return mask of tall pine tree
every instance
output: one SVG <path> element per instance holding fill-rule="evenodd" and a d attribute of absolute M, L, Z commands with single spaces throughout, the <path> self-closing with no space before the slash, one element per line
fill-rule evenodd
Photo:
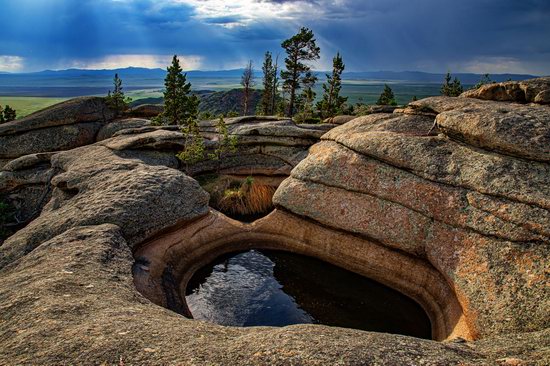
<path fill-rule="evenodd" d="M 194 95 L 190 95 L 191 89 L 191 83 L 186 81 L 186 74 L 183 74 L 178 57 L 174 54 L 171 66 L 167 67 L 167 74 L 165 80 L 164 103 L 164 108 L 163 117 L 167 119 L 169 124 L 178 125 L 188 125 L 190 120 L 196 120 L 198 113 L 198 109 L 199 99 Z"/>
<path fill-rule="evenodd" d="M 331 75 L 327 74 L 327 82 L 323 84 L 323 89 L 324 91 L 322 100 L 317 103 L 317 108 L 322 118 L 334 117 L 336 115 L 342 113 L 344 106 L 348 98 L 340 96 L 342 77 L 341 79 L 342 73 L 345 69 L 345 65 L 339 51 L 333 59 L 333 69 Z"/>
<path fill-rule="evenodd" d="M 263 89 L 258 112 L 262 115 L 269 115 L 273 114 L 273 100 L 274 86 L 276 75 L 275 66 L 273 65 L 272 54 L 268 50 L 265 54 L 262 68 L 263 74 Z"/>
<path fill-rule="evenodd" d="M 295 111 L 295 105 L 297 90 L 301 87 L 302 75 L 311 69 L 308 65 L 303 63 L 305 61 L 311 61 L 319 59 L 320 49 L 316 44 L 313 32 L 310 29 L 302 27 L 298 33 L 292 37 L 284 41 L 281 45 L 285 50 L 287 54 L 285 61 L 286 70 L 281 71 L 281 77 L 284 81 L 283 88 L 288 92 L 289 96 L 287 115 L 291 117 Z"/>

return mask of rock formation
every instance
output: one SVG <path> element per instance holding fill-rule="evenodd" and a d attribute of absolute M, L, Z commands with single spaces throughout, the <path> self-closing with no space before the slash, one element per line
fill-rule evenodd
<path fill-rule="evenodd" d="M 232 174 L 289 175 L 273 197 L 278 209 L 250 225 L 232 220 L 208 207 L 208 196 L 195 180 L 184 174 L 174 154 L 185 144 L 177 127 L 151 127 L 146 120 L 96 122 L 98 112 L 89 111 L 90 120 L 74 119 L 74 111 L 61 118 L 19 120 L 0 130 L 5 165 L 0 174 L 0 191 L 19 203 L 19 209 L 40 214 L 0 245 L 0 364 L 163 364 L 324 365 L 328 364 L 433 365 L 547 365 L 550 361 L 548 271 L 550 244 L 550 168 L 548 146 L 550 108 L 542 104 L 517 104 L 544 100 L 546 78 L 505 85 L 508 90 L 523 90 L 525 97 L 501 102 L 473 99 L 482 92 L 470 92 L 458 98 L 439 97 L 423 99 L 397 111 L 356 118 L 338 127 L 295 125 L 290 121 L 267 118 L 228 119 L 230 133 L 240 138 L 239 152 L 224 159 L 219 167 L 206 162 L 193 167 L 192 175 L 219 169 Z M 222 253 L 259 246 L 287 250 L 318 257 L 379 281 L 407 294 L 421 304 L 432 321 L 434 341 L 317 325 L 298 325 L 286 327 L 233 328 L 191 320 L 181 293 L 192 272 Z M 60 132 L 56 129 L 78 124 L 93 125 L 93 138 L 71 140 L 71 144 L 21 145 L 21 141 Z M 213 121 L 200 123 L 208 148 L 217 144 Z"/>

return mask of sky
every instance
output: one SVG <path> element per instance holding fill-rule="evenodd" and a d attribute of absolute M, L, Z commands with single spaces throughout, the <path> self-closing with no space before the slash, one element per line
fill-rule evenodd
<path fill-rule="evenodd" d="M 132 66 L 139 67 L 166 67 L 173 54 L 179 54 L 184 70 L 212 70 L 242 68 L 250 58 L 259 70 L 265 50 L 284 58 L 280 43 L 304 26 L 313 30 L 321 50 L 321 59 L 312 65 L 316 70 L 329 70 L 335 52 L 340 52 L 343 56 L 347 71 L 412 70 L 431 72 L 526 73 L 537 75 L 550 75 L 550 0 L 229 0 L 0 0 L 0 72 L 28 72 L 49 69 L 83 68 L 88 69 L 108 69 Z"/>

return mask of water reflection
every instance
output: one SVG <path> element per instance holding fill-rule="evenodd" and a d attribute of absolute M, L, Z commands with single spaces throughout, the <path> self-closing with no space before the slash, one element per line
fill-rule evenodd
<path fill-rule="evenodd" d="M 430 322 L 425 313 L 419 305 L 404 295 L 376 282 L 324 262 L 308 257 L 283 252 L 250 250 L 246 252 L 223 257 L 197 272 L 187 286 L 186 301 L 195 319 L 202 319 L 223 325 L 240 326 L 280 326 L 303 323 L 319 323 L 336 326 L 375 331 L 410 335 L 425 338 L 431 338 Z"/>

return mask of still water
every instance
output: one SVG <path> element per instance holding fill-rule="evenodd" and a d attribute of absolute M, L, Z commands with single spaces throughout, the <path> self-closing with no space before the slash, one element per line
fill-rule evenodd
<path fill-rule="evenodd" d="M 278 251 L 262 251 L 253 250 L 222 257 L 197 272 L 187 286 L 186 301 L 194 318 L 231 326 L 283 326 L 292 324 L 311 323 L 414 336 L 424 338 L 431 338 L 431 328 L 429 319 L 423 310 L 416 302 L 396 291 L 379 283 L 332 265 L 309 257 Z"/>

